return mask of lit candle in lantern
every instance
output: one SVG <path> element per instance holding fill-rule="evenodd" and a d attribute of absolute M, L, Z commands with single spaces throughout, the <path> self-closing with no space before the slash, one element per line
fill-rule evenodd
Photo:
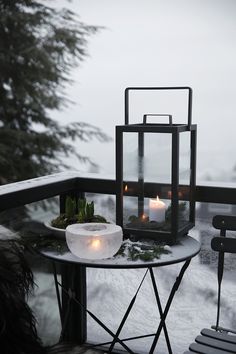
<path fill-rule="evenodd" d="M 144 214 L 142 214 L 141 219 L 143 221 L 147 221 L 147 216 Z"/>
<path fill-rule="evenodd" d="M 160 200 L 158 196 L 157 197 L 156 199 L 149 199 L 149 221 L 152 221 L 161 222 L 165 221 L 165 216 L 166 206 L 164 202 Z"/>

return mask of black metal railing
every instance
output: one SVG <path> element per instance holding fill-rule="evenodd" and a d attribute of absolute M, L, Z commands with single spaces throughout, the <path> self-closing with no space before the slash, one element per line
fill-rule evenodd
<path fill-rule="evenodd" d="M 61 173 L 53 175 L 41 177 L 30 180 L 18 182 L 6 185 L 0 186 L 0 211 L 6 210 L 42 200 L 58 195 L 62 196 L 68 194 L 81 192 L 107 194 L 116 195 L 116 180 L 102 177 L 96 174 L 82 174 L 70 172 L 70 173 Z M 198 202 L 216 203 L 227 204 L 236 204 L 236 188 L 232 187 L 203 186 L 197 185 L 195 191 L 195 201 Z M 151 191 L 151 185 L 146 188 Z"/>

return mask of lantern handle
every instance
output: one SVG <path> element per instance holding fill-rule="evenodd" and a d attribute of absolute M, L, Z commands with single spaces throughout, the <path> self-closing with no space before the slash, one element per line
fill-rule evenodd
<path fill-rule="evenodd" d="M 168 114 L 144 114 L 143 117 L 143 123 L 144 125 L 147 124 L 147 117 L 150 116 L 160 116 L 164 117 L 165 116 L 169 117 L 169 125 L 172 125 L 173 124 L 172 119 L 172 115 Z"/>
<path fill-rule="evenodd" d="M 188 120 L 187 124 L 188 126 L 188 130 L 191 130 L 192 118 L 192 88 L 187 86 L 179 86 L 177 87 L 127 87 L 125 90 L 125 125 L 128 125 L 129 123 L 129 92 L 134 90 L 138 91 L 136 90 L 154 90 L 158 91 L 163 90 L 187 90 L 188 92 L 188 110 L 187 114 Z"/>

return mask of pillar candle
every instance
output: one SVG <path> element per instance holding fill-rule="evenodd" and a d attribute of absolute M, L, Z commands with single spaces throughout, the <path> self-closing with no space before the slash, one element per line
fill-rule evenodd
<path fill-rule="evenodd" d="M 165 221 L 165 216 L 166 206 L 164 202 L 160 200 L 158 196 L 157 197 L 156 199 L 149 199 L 149 221 L 152 221 L 161 222 Z"/>

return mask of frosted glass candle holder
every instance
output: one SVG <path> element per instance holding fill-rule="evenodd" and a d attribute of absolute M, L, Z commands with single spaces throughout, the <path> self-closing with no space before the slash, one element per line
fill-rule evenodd
<path fill-rule="evenodd" d="M 72 253 L 76 256 L 80 258 L 93 259 L 102 259 L 109 258 L 116 254 L 120 247 L 122 243 L 123 237 L 122 228 L 119 226 L 114 224 L 98 223 L 88 223 L 78 224 L 79 223 L 70 225 L 66 228 L 66 240 L 68 247 Z"/>

